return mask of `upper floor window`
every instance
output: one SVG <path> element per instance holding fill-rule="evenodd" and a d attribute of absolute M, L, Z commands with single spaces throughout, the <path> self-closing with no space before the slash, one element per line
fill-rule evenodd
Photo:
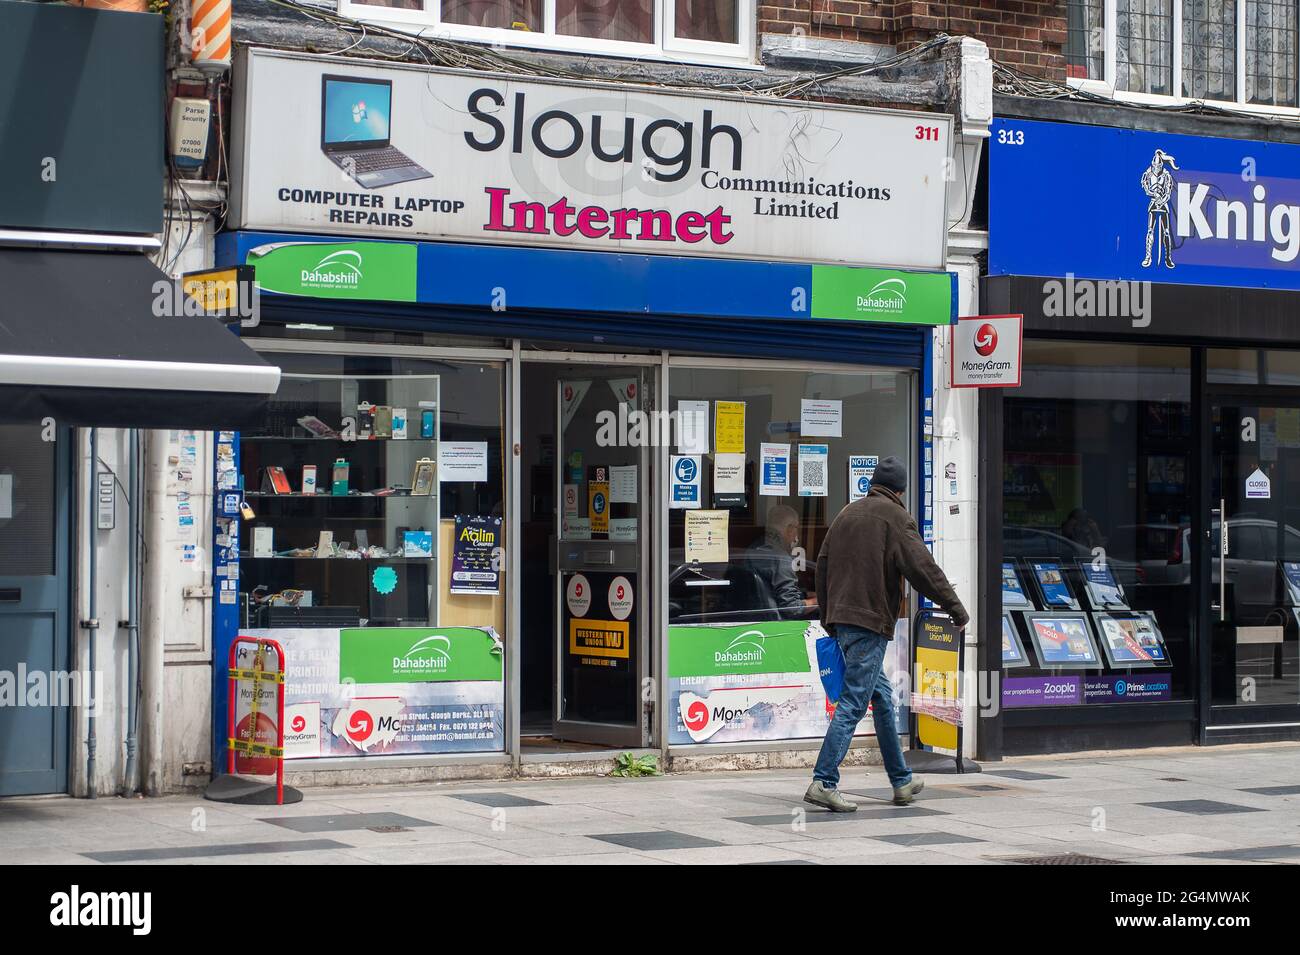
<path fill-rule="evenodd" d="M 652 56 L 700 62 L 748 62 L 752 59 L 754 0 L 340 0 L 339 13 L 356 19 L 389 24 L 430 35 L 555 50 L 630 56 Z"/>
<path fill-rule="evenodd" d="M 1300 82 L 1297 70 L 1297 23 L 1300 0 L 1067 0 L 1066 74 L 1071 78 L 1104 80 L 1120 92 L 1293 108 L 1300 106 Z"/>

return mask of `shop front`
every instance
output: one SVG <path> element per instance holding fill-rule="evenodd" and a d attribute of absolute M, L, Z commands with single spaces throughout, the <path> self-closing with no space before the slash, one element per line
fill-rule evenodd
<path fill-rule="evenodd" d="M 1201 135 L 1205 125 L 1189 119 L 1171 133 L 1122 128 L 1114 113 L 1088 118 L 1111 126 L 1002 117 L 995 124 L 990 157 L 990 253 L 984 310 L 1024 314 L 1022 387 L 989 397 L 982 414 L 984 454 L 992 463 L 981 488 L 982 504 L 1004 529 L 984 543 L 983 560 L 993 569 L 983 594 L 985 633 L 1002 632 L 999 729 L 983 736 L 1007 753 L 1293 738 L 1300 732 L 1300 601 L 1300 526 L 1290 493 L 1300 457 L 1300 351 L 1293 350 L 1300 281 L 1294 261 L 1300 248 L 1300 145 Z"/>
<path fill-rule="evenodd" d="M 812 565 L 829 521 L 868 487 L 875 460 L 893 453 L 913 463 L 910 503 L 930 535 L 928 367 L 933 332 L 956 318 L 954 278 L 944 270 L 943 179 L 948 117 L 800 105 L 798 118 L 769 101 L 740 100 L 589 85 L 579 86 L 251 51 L 243 63 L 235 119 L 237 230 L 220 237 L 218 263 L 253 266 L 261 292 L 261 326 L 246 341 L 280 365 L 283 384 L 262 427 L 219 435 L 216 474 L 216 654 L 239 632 L 272 634 L 287 652 L 286 754 L 298 774 L 475 763 L 491 768 L 625 752 L 816 747 L 829 719 L 811 647 L 818 630 Z M 338 82 L 344 82 L 349 125 L 363 84 L 367 117 L 407 115 L 400 146 L 426 176 L 372 189 L 328 156 Z M 322 96 L 322 115 L 302 115 L 256 91 L 268 84 Z M 901 148 L 866 164 L 848 145 L 893 136 Z M 771 216 L 763 189 L 797 194 Z M 225 698 L 217 680 L 213 720 L 224 738 Z M 409 210 L 371 219 L 360 208 Z M 806 140 L 793 152 L 788 123 Z M 924 121 L 939 142 L 913 132 Z M 782 172 L 799 153 L 800 175 Z"/>

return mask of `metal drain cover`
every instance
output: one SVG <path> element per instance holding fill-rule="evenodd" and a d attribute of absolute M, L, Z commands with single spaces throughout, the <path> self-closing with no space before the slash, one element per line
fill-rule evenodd
<path fill-rule="evenodd" d="M 397 825 L 383 825 L 367 827 L 370 831 L 387 834 L 394 833 L 411 832 L 412 830 L 406 827 Z"/>
<path fill-rule="evenodd" d="M 1108 859 L 1089 855 L 1074 853 L 1065 853 L 1053 855 L 1004 858 L 1003 861 L 1015 864 L 1034 865 L 1114 865 L 1125 864 L 1119 860 Z"/>

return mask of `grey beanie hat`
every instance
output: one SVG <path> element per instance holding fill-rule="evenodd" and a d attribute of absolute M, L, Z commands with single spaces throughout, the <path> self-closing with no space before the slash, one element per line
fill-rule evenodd
<path fill-rule="evenodd" d="M 879 485 L 900 494 L 905 491 L 907 484 L 907 470 L 903 461 L 896 456 L 889 456 L 880 461 L 871 480 L 873 485 Z"/>

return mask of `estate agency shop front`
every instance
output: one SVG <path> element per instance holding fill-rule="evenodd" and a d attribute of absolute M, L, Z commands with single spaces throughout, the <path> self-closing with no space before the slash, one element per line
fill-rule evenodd
<path fill-rule="evenodd" d="M 990 158 L 990 251 L 985 310 L 1025 314 L 1022 387 L 988 400 L 980 434 L 990 461 L 981 503 L 1003 525 L 1003 536 L 982 542 L 989 574 L 983 621 L 1003 624 L 1001 747 L 1005 753 L 1293 738 L 1300 734 L 1300 515 L 1300 350 L 1296 350 L 1300 289 L 1300 144 L 1229 138 L 1211 120 L 1158 118 L 1176 133 L 1124 128 L 1117 112 L 1087 108 L 1075 124 L 1006 117 L 995 121 Z M 1256 126 L 1258 135 L 1297 138 L 1274 126 Z"/>
<path fill-rule="evenodd" d="M 219 264 L 252 265 L 261 290 L 261 326 L 245 338 L 281 366 L 284 381 L 262 428 L 218 435 L 216 652 L 240 632 L 274 635 L 288 656 L 286 747 L 294 772 L 471 762 L 503 765 L 585 751 L 816 746 L 829 718 L 811 650 L 817 633 L 812 556 L 832 518 L 867 488 L 876 459 L 904 455 L 919 475 L 929 438 L 924 375 L 933 328 L 955 320 L 955 282 L 944 269 L 948 117 L 537 80 L 251 50 L 236 64 L 234 223 L 219 242 Z M 217 685 L 214 719 L 223 739 L 226 700 Z"/>

